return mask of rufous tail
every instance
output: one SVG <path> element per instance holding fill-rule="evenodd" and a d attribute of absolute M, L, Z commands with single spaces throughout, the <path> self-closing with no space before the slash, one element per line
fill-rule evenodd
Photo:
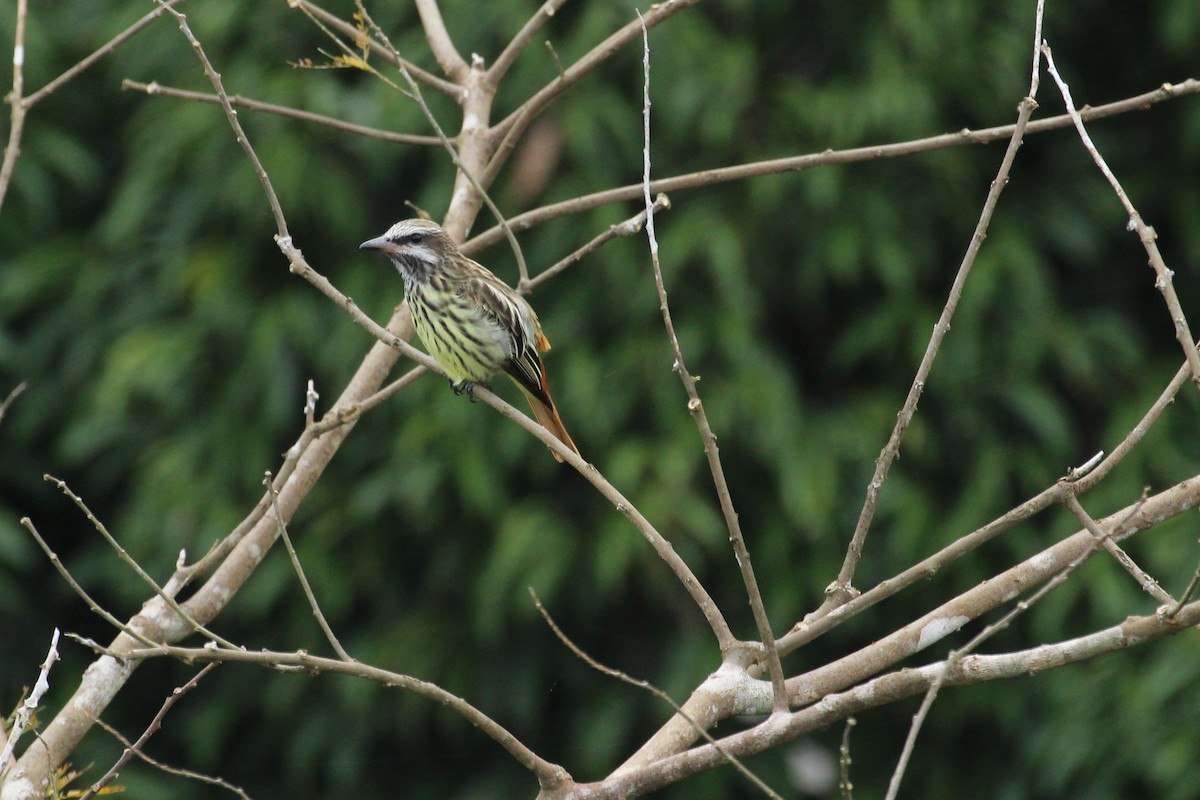
<path fill-rule="evenodd" d="M 524 392 L 534 415 L 538 422 L 549 431 L 567 447 L 578 455 L 580 454 L 578 449 L 567 432 L 563 423 L 556 409 L 553 404 L 547 405 L 538 398 L 527 392 Z M 563 458 L 552 449 L 551 453 L 557 461 L 562 462 Z"/>

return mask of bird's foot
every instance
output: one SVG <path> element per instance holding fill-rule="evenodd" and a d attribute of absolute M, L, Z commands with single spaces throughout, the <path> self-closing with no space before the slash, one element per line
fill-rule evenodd
<path fill-rule="evenodd" d="M 456 382 L 451 379 L 450 384 L 452 389 L 456 395 L 466 394 L 471 403 L 476 403 L 477 399 L 474 394 L 474 390 L 477 385 L 481 385 L 488 389 L 488 384 L 474 381 L 464 380 Z"/>

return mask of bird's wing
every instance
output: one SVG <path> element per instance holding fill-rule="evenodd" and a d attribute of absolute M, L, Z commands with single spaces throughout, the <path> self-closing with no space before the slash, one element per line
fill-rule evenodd
<path fill-rule="evenodd" d="M 479 306 L 487 316 L 491 316 L 510 337 L 510 359 L 502 368 L 524 389 L 551 406 L 544 374 L 544 366 L 537 350 L 550 350 L 550 345 L 542 331 L 536 314 L 528 302 L 491 273 L 481 268 L 461 285 L 460 291 Z"/>

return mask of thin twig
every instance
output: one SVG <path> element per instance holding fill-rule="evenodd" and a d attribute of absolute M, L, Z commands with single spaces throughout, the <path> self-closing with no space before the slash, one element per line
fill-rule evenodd
<path fill-rule="evenodd" d="M 673 0 L 652 5 L 640 20 L 631 21 L 598 44 L 544 87 L 523 103 L 492 129 L 492 134 L 499 140 L 507 140 L 511 148 L 498 148 L 485 174 L 489 177 L 494 176 L 510 151 L 521 131 L 531 123 L 541 112 L 570 87 L 594 71 L 615 55 L 640 37 L 642 24 L 651 29 L 675 14 L 696 4 L 700 0 Z"/>
<path fill-rule="evenodd" d="M 1085 475 L 1074 479 L 1072 488 L 1077 495 L 1082 494 L 1094 487 L 1142 441 L 1148 432 L 1172 403 L 1186 382 L 1191 373 L 1189 364 L 1185 361 L 1159 396 L 1139 421 L 1100 463 L 1089 469 Z"/>
<path fill-rule="evenodd" d="M 1200 584 L 1200 566 L 1198 566 L 1187 586 L 1177 602 L 1171 607 L 1162 611 L 1163 617 L 1168 620 L 1174 618 L 1187 603 L 1191 601 Z"/>
<path fill-rule="evenodd" d="M 28 383 L 23 381 L 12 389 L 6 397 L 3 402 L 0 402 L 0 422 L 1 424 L 8 409 L 15 400 L 28 388 Z"/>
<path fill-rule="evenodd" d="M 269 177 L 244 131 L 224 87 L 221 77 L 209 60 L 202 46 L 191 30 L 185 15 L 170 7 L 162 0 L 155 0 L 175 18 L 181 31 L 192 47 L 216 93 L 227 120 L 234 132 L 236 141 L 252 164 L 272 211 L 280 236 L 289 236 L 285 217 Z"/>
<path fill-rule="evenodd" d="M 553 265 L 547 268 L 529 281 L 528 287 L 530 291 L 566 269 L 578 263 L 584 258 L 618 236 L 631 236 L 642 230 L 648 217 L 647 209 L 643 208 L 639 213 L 621 222 L 613 225 L 587 243 Z M 655 213 L 662 210 L 670 209 L 670 201 L 666 194 L 660 194 L 655 198 L 652 208 Z"/>
<path fill-rule="evenodd" d="M 105 609 L 90 596 L 67 569 L 55 551 L 51 549 L 30 518 L 24 516 L 20 521 L 21 525 L 27 529 L 60 575 L 92 611 L 96 613 L 115 628 L 125 633 L 145 645 L 152 646 L 158 644 L 134 628 L 122 622 Z"/>
<path fill-rule="evenodd" d="M 558 625 L 544 606 L 533 587 L 527 588 L 536 608 L 558 639 L 577 657 L 590 667 L 604 674 L 651 693 L 671 706 L 675 713 L 687 721 L 699 736 L 723 752 L 721 745 L 677 703 L 666 692 L 644 679 L 637 679 L 620 670 L 601 663 L 576 644 Z M 733 766 L 766 795 L 777 800 L 782 800 L 767 784 L 732 754 L 725 753 Z"/>
<path fill-rule="evenodd" d="M 1063 583 L 1102 546 L 1111 541 L 1112 532 L 1118 530 L 1141 506 L 1135 504 L 1126 516 L 1114 524 L 1107 531 L 1099 530 L 1093 519 L 1088 530 L 1096 537 L 1090 547 L 1085 549 L 1026 600 L 1018 602 L 1000 619 L 984 628 L 963 647 L 949 653 L 940 673 L 930 686 L 913 721 L 900 757 L 891 779 L 885 800 L 895 800 L 899 791 L 900 782 L 905 772 L 919 733 L 931 707 L 947 677 L 953 672 L 961 660 L 997 633 L 1006 628 L 1018 617 Z"/>
<path fill-rule="evenodd" d="M 218 663 L 208 663 L 181 687 L 177 687 L 165 700 L 156 714 L 137 741 L 131 744 L 122 739 L 125 749 L 120 757 L 100 779 L 92 784 L 89 790 L 79 800 L 90 800 L 117 777 L 120 771 L 136 754 L 140 754 L 142 749 L 152 736 L 158 732 L 167 713 L 176 702 L 197 686 L 200 681 L 217 667 Z"/>
<path fill-rule="evenodd" d="M 1176 339 L 1183 350 L 1191 370 L 1193 383 L 1200 389 L 1200 349 L 1196 346 L 1173 283 L 1173 271 L 1167 267 L 1156 242 L 1157 236 L 1153 228 L 1145 223 L 1114 174 L 1095 146 L 1086 130 L 1083 119 L 1076 109 L 1067 84 L 1056 69 L 1049 44 L 1043 42 L 1041 51 L 1046 61 L 1048 70 L 1057 83 L 1069 115 L 1085 148 L 1109 183 L 1128 215 L 1128 229 L 1136 232 L 1149 258 L 1149 262 L 1156 275 L 1155 287 L 1162 294 L 1174 327 Z"/>
<path fill-rule="evenodd" d="M 288 534 L 286 523 L 279 508 L 277 493 L 273 490 L 271 473 L 267 471 L 263 483 L 272 496 L 272 505 L 281 538 L 300 582 L 313 614 L 330 644 L 341 659 L 350 662 L 355 661 L 342 646 L 321 610 Z"/>
<path fill-rule="evenodd" d="M 10 105 L 10 130 L 8 139 L 0 166 L 0 208 L 2 208 L 20 150 L 20 146 L 27 109 L 23 93 L 24 87 L 25 38 L 28 0 L 17 0 L 12 62 L 13 68 L 12 88 L 7 98 Z"/>
<path fill-rule="evenodd" d="M 1155 579 L 1139 567 L 1133 560 L 1111 537 L 1088 513 L 1082 506 L 1073 492 L 1068 492 L 1064 499 L 1064 503 L 1080 522 L 1097 540 L 1104 548 L 1134 579 L 1141 588 L 1162 604 L 1175 604 L 1175 600 L 1160 585 Z"/>
<path fill-rule="evenodd" d="M 243 800 L 251 800 L 250 796 L 242 789 L 219 777 L 211 776 L 185 769 L 170 766 L 151 757 L 135 746 L 118 731 L 102 720 L 96 718 L 94 722 L 121 743 L 131 754 L 147 764 L 165 773 L 205 783 L 222 788 L 235 794 Z"/>
<path fill-rule="evenodd" d="M 532 39 L 566 2 L 566 0 L 545 0 L 538 9 L 518 32 L 495 60 L 493 64 L 488 70 L 488 79 L 494 85 L 498 85 L 522 52 Z"/>
<path fill-rule="evenodd" d="M 454 99 L 458 102 L 462 102 L 463 88 L 457 84 L 435 75 L 402 58 L 394 49 L 390 49 L 373 40 L 364 38 L 362 44 L 398 68 L 402 65 L 420 82 Z M 290 7 L 299 9 L 313 20 L 338 31 L 355 41 L 359 41 L 360 32 L 356 26 L 332 14 L 309 0 L 287 0 Z"/>
<path fill-rule="evenodd" d="M 649 190 L 651 167 L 650 144 L 651 135 L 650 96 L 650 54 L 647 29 L 643 23 L 642 31 L 643 39 L 643 200 L 646 213 L 645 227 L 663 322 L 674 356 L 673 370 L 678 374 L 688 399 L 687 406 L 698 428 L 736 559 L 738 563 L 760 637 L 766 651 L 777 711 L 787 711 L 787 700 L 781 664 L 765 609 L 722 466 L 716 441 L 697 391 L 695 379 L 686 367 L 671 316 L 659 256 L 659 249 L 654 226 L 654 204 Z"/>
<path fill-rule="evenodd" d="M 437 137 L 393 132 L 350 123 L 337 118 L 233 95 L 228 97 L 231 106 L 322 125 L 344 132 L 388 142 L 425 146 L 437 146 L 442 144 Z M 214 94 L 185 90 L 163 85 L 156 82 L 146 83 L 125 79 L 120 87 L 124 90 L 137 91 L 152 96 L 168 97 L 206 103 L 221 104 L 220 97 Z"/>
<path fill-rule="evenodd" d="M 841 691 L 924 649 L 934 645 L 983 615 L 1008 604 L 1013 597 L 1051 578 L 1054 573 L 1081 555 L 1098 552 L 1098 541 L 1089 531 L 1081 530 L 922 615 L 918 618 L 852 653 L 788 679 L 789 694 L 793 707 L 818 701 L 832 692 Z M 1100 521 L 1115 539 L 1121 540 L 1158 525 L 1166 518 L 1180 514 L 1200 504 L 1200 474 L 1154 496 L 1147 497 Z"/>
<path fill-rule="evenodd" d="M 195 631 L 224 647 L 238 649 L 236 645 L 206 628 L 186 613 L 174 597 L 167 593 L 121 545 L 100 520 L 95 516 L 82 498 L 75 494 L 65 482 L 46 473 L 42 479 L 52 483 L 83 512 L 94 528 L 114 550 L 120 559 L 125 563 L 165 602 Z"/>
<path fill-rule="evenodd" d="M 1087 660 L 1183 632 L 1200 622 L 1200 601 L 1185 606 L 1176 620 L 1165 621 L 1154 615 L 1132 617 L 1112 627 L 1077 638 L 1010 653 L 966 656 L 944 682 L 948 685 L 974 685 L 997 680 L 1019 678 Z M 912 669 L 900 669 L 854 685 L 844 691 L 827 693 L 819 702 L 784 715 L 779 724 L 767 730 L 760 726 L 732 734 L 719 740 L 724 749 L 741 757 L 760 753 L 864 711 L 890 704 L 925 691 L 945 669 L 942 662 Z M 592 795 L 609 799 L 643 796 L 725 763 L 724 756 L 714 746 L 705 744 L 663 758 L 604 780 L 602 794 Z"/>
<path fill-rule="evenodd" d="M 55 627 L 47 655 L 39 668 L 39 673 L 32 689 L 17 710 L 12 726 L 0 755 L 0 776 L 3 776 L 8 767 L 15 747 L 41 702 L 42 697 L 49 688 L 49 673 L 54 664 L 60 658 L 57 649 L 60 638 L 60 630 Z"/>
<path fill-rule="evenodd" d="M 786 172 L 796 172 L 823 166 L 855 163 L 909 155 L 971 144 L 986 144 L 997 140 L 1010 139 L 1016 126 L 1012 124 L 979 130 L 963 129 L 956 132 L 902 142 L 820 152 L 699 171 L 655 180 L 651 185 L 651 191 L 669 193 Z M 511 217 L 508 223 L 519 233 L 551 220 L 614 203 L 635 200 L 643 193 L 639 182 L 548 205 Z M 1163 101 L 1200 93 L 1200 79 L 1189 79 L 1177 84 L 1164 84 L 1151 91 L 1107 104 L 1080 109 L 1083 120 L 1094 120 L 1145 109 Z M 1027 135 L 1070 127 L 1073 123 L 1070 115 L 1063 115 L 1029 122 L 1023 134 Z M 461 249 L 468 255 L 498 241 L 504 235 L 498 227 L 493 227 L 465 242 Z"/>
<path fill-rule="evenodd" d="M 807 616 L 778 642 L 781 652 L 786 654 L 827 632 L 846 620 L 918 581 L 930 577 L 955 560 L 964 556 L 982 544 L 1051 506 L 1061 502 L 1067 488 L 1062 480 L 1016 506 L 998 518 L 968 534 L 958 538 L 948 546 L 836 608 L 823 606 Z M 1082 476 L 1072 480 L 1071 490 L 1079 496 L 1096 485 L 1141 441 L 1171 404 L 1191 372 L 1185 362 L 1152 406 L 1109 455 Z M 1074 468 L 1067 473 L 1069 477 L 1082 468 Z"/>
<path fill-rule="evenodd" d="M 835 583 L 826 590 L 826 605 L 839 605 L 853 598 L 858 592 L 853 586 L 853 579 L 877 506 L 879 496 L 892 464 L 899 454 L 901 443 L 912 419 L 941 344 L 950 329 L 950 324 L 979 250 L 986 236 L 999 197 L 1008 182 L 1008 177 L 1031 115 L 1038 105 L 1031 93 L 1018 105 L 1018 118 L 1002 161 L 986 198 L 975 229 L 950 289 L 948 298 L 932 334 L 889 439 L 876 461 L 874 473 L 868 485 L 865 500 L 842 566 Z M 1036 91 L 1036 81 L 1032 81 L 1030 91 Z"/>
<path fill-rule="evenodd" d="M 165 9 L 161 5 L 148 12 L 142 17 L 116 36 L 25 99 L 26 108 L 33 106 L 91 67 L 100 60 L 108 55 L 162 15 Z M 170 7 L 177 5 L 184 0 L 165 0 L 164 5 Z"/>
<path fill-rule="evenodd" d="M 167 657 L 187 662 L 231 662 L 257 665 L 287 672 L 302 672 L 308 674 L 332 673 L 351 676 L 371 681 L 383 686 L 400 688 L 430 700 L 451 710 L 480 730 L 507 751 L 523 766 L 535 775 L 543 788 L 549 788 L 571 779 L 565 769 L 538 756 L 499 723 L 464 699 L 434 684 L 407 675 L 386 670 L 363 663 L 316 656 L 303 651 L 289 653 L 265 650 L 250 652 L 208 648 L 189 648 L 163 645 L 130 651 L 128 658 L 143 660 L 148 658 Z"/>
<path fill-rule="evenodd" d="M 843 800 L 852 800 L 853 785 L 850 776 L 850 768 L 852 761 L 850 747 L 850 735 L 853 728 L 857 723 L 855 717 L 848 717 L 845 721 L 839 752 L 839 792 Z"/>
<path fill-rule="evenodd" d="M 417 365 L 389 384 L 361 401 L 350 406 L 339 409 L 339 413 L 326 415 L 325 419 L 315 424 L 313 430 L 316 435 L 320 435 L 328 431 L 355 421 L 364 414 L 385 402 L 412 383 L 427 371 L 423 365 Z"/>

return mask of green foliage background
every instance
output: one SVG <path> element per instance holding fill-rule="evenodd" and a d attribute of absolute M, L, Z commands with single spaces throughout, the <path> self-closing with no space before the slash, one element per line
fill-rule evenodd
<path fill-rule="evenodd" d="M 217 107 L 120 91 L 122 78 L 209 90 L 186 42 L 165 18 L 33 110 L 0 227 L 0 395 L 23 379 L 31 385 L 0 426 L 0 707 L 11 708 L 33 676 L 55 625 L 105 642 L 112 634 L 59 580 L 16 521 L 29 514 L 90 592 L 121 617 L 133 613 L 147 593 L 42 474 L 65 478 L 146 567 L 165 576 L 182 548 L 197 556 L 239 521 L 261 494 L 261 477 L 299 432 L 306 379 L 331 403 L 371 342 L 343 313 L 286 271 L 260 189 Z M 466 697 L 581 780 L 602 777 L 667 717 L 658 701 L 588 670 L 546 631 L 525 590 L 532 585 L 563 627 L 597 658 L 682 696 L 718 663 L 701 617 L 626 520 L 521 430 L 428 377 L 361 421 L 290 528 L 326 614 L 356 658 L 438 683 Z M 1003 144 L 787 174 L 679 193 L 657 223 L 667 284 L 683 348 L 706 403 L 777 631 L 814 607 L 835 575 L 871 473 L 973 229 Z M 868 587 L 987 521 L 1125 435 L 1182 361 L 1152 275 L 1115 199 L 1070 131 L 1028 136 L 882 504 L 857 583 Z M 656 175 L 1011 123 L 1028 84 L 1034 2 L 990 4 L 953 0 L 823 3 L 736 0 L 697 6 L 651 33 Z M 911 797 L 1200 797 L 1200 693 L 1195 692 L 1195 636 L 1189 635 L 1022 681 L 944 692 L 923 733 L 904 786 Z M 228 778 L 256 797 L 530 797 L 534 783 L 489 741 L 441 707 L 360 681 L 223 666 L 177 708 L 149 749 L 159 759 Z M 753 631 L 703 458 L 663 334 L 644 238 L 617 241 L 539 290 L 533 300 L 556 347 L 548 360 L 558 405 L 580 447 L 675 544 L 746 637 Z M 453 174 L 441 151 L 393 145 L 246 111 L 240 115 L 276 185 L 297 242 L 312 264 L 380 321 L 402 297 L 391 268 L 355 248 L 417 204 L 440 216 Z M 231 92 L 399 131 L 428 132 L 418 108 L 365 74 L 291 68 L 331 44 L 287 4 L 191 0 L 183 7 Z M 1079 103 L 1103 103 L 1197 75 L 1200 22 L 1192 0 L 1141 3 L 1049 3 L 1045 32 Z M 1092 134 L 1147 221 L 1154 225 L 1193 325 L 1200 315 L 1200 99 L 1188 98 L 1092 125 Z M 640 178 L 640 53 L 615 58 L 545 113 L 564 146 L 549 183 L 529 198 L 503 174 L 494 194 L 507 214 Z M 788 659 L 792 672 L 857 648 L 1078 527 L 1067 512 L 1054 509 Z M 1154 606 L 1112 562 L 1098 559 L 989 647 L 1014 650 L 1108 626 Z M 326 649 L 282 551 L 273 553 L 215 626 L 247 647 Z M 145 13 L 149 4 L 63 0 L 31 7 L 27 86 L 36 89 Z M 1084 504 L 1100 516 L 1197 471 L 1200 403 L 1186 390 L 1151 436 Z M 501 115 L 558 73 L 553 51 L 567 65 L 634 14 L 627 3 L 568 3 L 522 58 L 496 104 Z M 460 51 L 492 58 L 535 8 L 530 0 L 446 0 L 441 6 Z M 853 733 L 853 778 L 862 797 L 882 795 L 916 701 L 864 715 Z M 1171 591 L 1180 591 L 1198 560 L 1194 514 L 1132 543 L 1132 554 Z M 104 718 L 133 737 L 192 669 L 165 662 L 144 665 Z M 520 238 L 535 271 L 637 209 L 629 203 L 546 224 Z M 410 4 L 378 1 L 368 8 L 405 54 L 436 72 Z M 213 798 L 220 791 L 139 766 L 121 775 L 129 797 Z M 805 746 L 836 753 L 839 728 L 750 762 L 789 797 L 786 763 Z M 752 796 L 731 769 L 662 792 L 673 799 Z M 89 654 L 70 642 L 54 674 L 51 710 L 68 696 Z M 96 731 L 72 760 L 98 777 L 121 748 Z M 14 3 L 0 7 L 0 52 L 11 51 Z M 513 256 L 497 246 L 480 258 L 511 280 Z M 1042 79 L 1040 117 L 1062 110 L 1052 81 Z M 454 106 L 434 101 L 444 127 L 457 129 Z"/>

